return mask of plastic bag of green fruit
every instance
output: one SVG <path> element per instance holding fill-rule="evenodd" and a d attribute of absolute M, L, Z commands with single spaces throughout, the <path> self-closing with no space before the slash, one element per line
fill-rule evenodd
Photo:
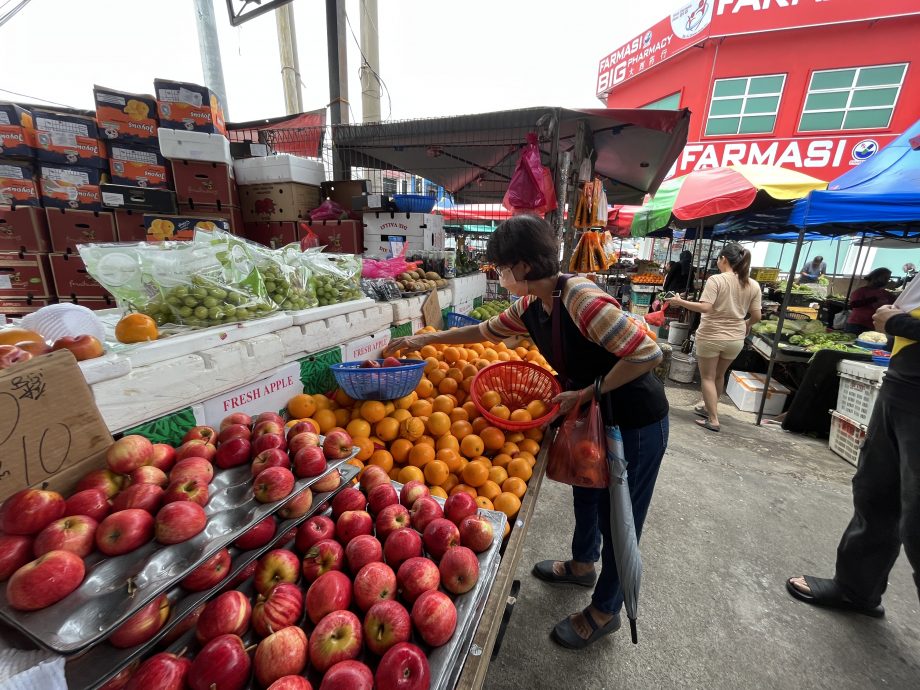
<path fill-rule="evenodd" d="M 312 279 L 319 306 L 325 306 L 360 299 L 364 296 L 360 284 L 362 269 L 362 260 L 359 255 L 324 253 L 317 248 L 304 251 L 301 259 L 312 269 Z"/>

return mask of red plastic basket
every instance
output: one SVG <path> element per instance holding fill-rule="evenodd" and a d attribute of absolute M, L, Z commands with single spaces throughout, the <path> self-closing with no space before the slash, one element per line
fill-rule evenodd
<path fill-rule="evenodd" d="M 504 402 L 511 410 L 523 407 L 533 400 L 541 400 L 549 406 L 551 400 L 561 392 L 561 386 L 552 374 L 538 365 L 528 362 L 509 361 L 495 363 L 479 371 L 474 378 L 470 390 L 470 396 L 480 413 L 494 426 L 511 431 L 522 431 L 539 427 L 549 422 L 559 410 L 559 404 L 552 405 L 546 414 L 539 418 L 526 422 L 506 420 L 491 414 L 481 402 L 481 396 L 490 391 L 498 392 Z"/>

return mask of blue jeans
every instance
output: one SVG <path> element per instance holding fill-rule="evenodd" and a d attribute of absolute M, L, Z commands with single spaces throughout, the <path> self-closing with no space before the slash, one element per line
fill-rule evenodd
<path fill-rule="evenodd" d="M 610 495 L 607 489 L 584 488 L 575 486 L 573 490 L 575 527 L 572 543 L 572 560 L 588 563 L 594 563 L 601 559 L 602 566 L 592 598 L 592 604 L 600 611 L 611 614 L 618 612 L 624 602 L 615 562 L 610 519 Z M 667 445 L 669 430 L 669 421 L 667 416 L 659 422 L 637 429 L 621 430 L 628 471 L 628 480 L 635 524 L 639 537 L 649 507 L 661 462 Z"/>

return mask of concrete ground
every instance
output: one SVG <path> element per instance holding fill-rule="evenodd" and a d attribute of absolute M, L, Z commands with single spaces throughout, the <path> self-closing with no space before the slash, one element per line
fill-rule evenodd
<path fill-rule="evenodd" d="M 631 645 L 627 626 L 581 653 L 562 649 L 549 640 L 549 632 L 557 621 L 589 604 L 590 591 L 576 586 L 560 587 L 538 581 L 529 573 L 533 563 L 544 558 L 568 558 L 573 521 L 569 487 L 545 480 L 516 575 L 523 584 L 498 657 L 492 662 L 485 686 L 488 690 L 607 688 L 833 688 L 920 688 L 920 606 L 908 563 L 902 554 L 891 575 L 885 599 L 887 617 L 879 620 L 816 609 L 791 599 L 783 588 L 786 577 L 801 574 L 832 576 L 836 545 L 851 515 L 850 479 L 854 468 L 829 451 L 825 441 L 754 426 L 751 414 L 738 412 L 729 401 L 720 405 L 721 434 L 706 432 L 692 424 L 696 388 L 670 386 L 671 436 L 641 543 L 645 569 L 639 607 L 639 646 Z"/>

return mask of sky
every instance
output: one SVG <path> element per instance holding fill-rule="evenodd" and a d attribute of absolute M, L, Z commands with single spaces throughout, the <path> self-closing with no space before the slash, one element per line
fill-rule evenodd
<path fill-rule="evenodd" d="M 585 0 L 572 4 L 556 0 L 379 0 L 380 74 L 390 93 L 381 100 L 382 118 L 399 119 L 462 114 L 535 106 L 599 107 L 594 91 L 598 63 L 601 57 L 666 16 L 680 0 Z M 38 98 L 77 108 L 93 109 L 92 84 L 138 93 L 152 93 L 154 77 L 203 84 L 193 0 L 34 0 L 0 29 L 0 100 L 37 102 Z M 230 120 L 238 122 L 285 115 L 274 13 L 268 13 L 234 29 L 229 22 L 225 0 L 213 0 L 218 29 Z M 324 1 L 293 0 L 305 111 L 329 104 Z M 347 28 L 349 92 L 353 121 L 361 120 L 360 55 L 356 40 Z M 360 36 L 359 0 L 346 0 L 346 11 L 356 38 Z"/>

